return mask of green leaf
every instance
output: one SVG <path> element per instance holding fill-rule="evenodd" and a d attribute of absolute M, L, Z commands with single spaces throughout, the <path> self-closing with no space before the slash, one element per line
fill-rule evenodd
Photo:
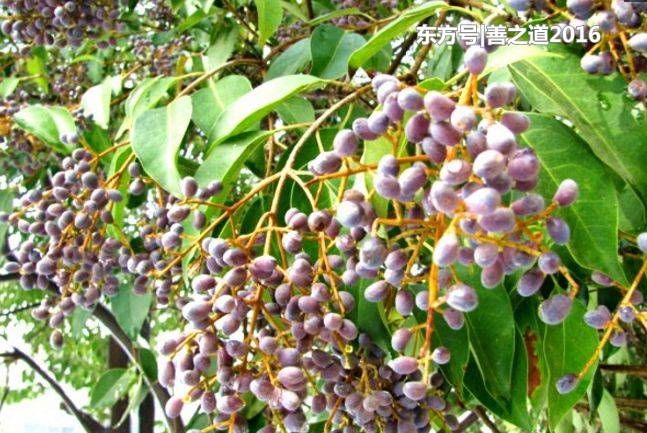
<path fill-rule="evenodd" d="M 464 385 L 473 396 L 490 411 L 499 417 L 526 430 L 531 430 L 531 425 L 527 408 L 527 397 L 528 363 L 526 349 L 521 335 L 517 332 L 516 334 L 514 359 L 512 371 L 512 382 L 511 397 L 508 402 L 503 403 L 493 397 L 488 391 L 482 375 L 481 375 L 474 357 L 471 358 L 465 373 Z"/>
<path fill-rule="evenodd" d="M 459 44 L 449 44 L 445 43 L 435 47 L 427 63 L 427 71 L 426 76 L 437 78 L 444 82 L 453 76 L 459 68 L 462 57 L 462 51 Z"/>
<path fill-rule="evenodd" d="M 535 150 L 542 167 L 538 189 L 546 197 L 552 197 L 558 186 L 564 179 L 571 178 L 578 183 L 580 191 L 579 199 L 572 206 L 556 211 L 569 223 L 572 233 L 568 248 L 576 261 L 581 265 L 587 268 L 604 272 L 619 282 L 627 282 L 620 265 L 617 254 L 618 206 L 615 189 L 608 177 L 613 176 L 596 157 L 592 155 L 584 142 L 568 127 L 558 120 L 541 115 L 529 114 L 531 121 L 531 128 L 521 136 L 523 141 Z"/>
<path fill-rule="evenodd" d="M 215 180 L 220 180 L 223 184 L 223 191 L 216 197 L 226 197 L 228 191 L 232 186 L 246 160 L 271 134 L 269 131 L 257 131 L 243 133 L 224 142 L 215 147 L 198 169 L 194 176 L 201 186 L 205 186 Z"/>
<path fill-rule="evenodd" d="M 115 428 L 121 426 L 128 418 L 130 414 L 136 410 L 141 405 L 143 401 L 149 393 L 149 389 L 145 382 L 140 377 L 134 385 L 130 387 L 127 397 L 128 399 L 128 407 L 124 410 L 122 415 L 118 422 L 111 427 Z"/>
<path fill-rule="evenodd" d="M 604 387 L 603 378 L 600 370 L 596 370 L 591 385 L 587 391 L 589 410 L 592 413 L 596 412 L 602 400 L 603 395 L 605 391 Z"/>
<path fill-rule="evenodd" d="M 598 407 L 598 412 L 602 426 L 602 433 L 620 433 L 620 427 L 619 414 L 613 396 L 605 389 L 603 392 L 601 401 Z"/>
<path fill-rule="evenodd" d="M 108 370 L 104 373 L 90 391 L 90 407 L 97 409 L 106 408 L 113 405 L 125 395 L 133 378 L 132 374 L 128 370 L 121 368 Z"/>
<path fill-rule="evenodd" d="M 14 77 L 4 77 L 0 83 L 0 98 L 6 98 L 14 92 L 18 85 L 20 80 Z"/>
<path fill-rule="evenodd" d="M 299 6 L 299 5 L 291 3 L 290 1 L 282 0 L 281 5 L 285 11 L 302 21 L 308 21 L 308 17 L 307 17 Z"/>
<path fill-rule="evenodd" d="M 441 80 L 438 78 L 433 77 L 435 78 L 429 78 L 422 81 L 417 85 L 428 90 L 440 90 L 444 88 L 445 87 L 445 83 Z"/>
<path fill-rule="evenodd" d="M 507 66 L 523 60 L 545 57 L 557 57 L 557 54 L 551 52 L 538 46 L 518 45 L 507 45 L 500 48 L 489 54 L 486 67 L 480 76 L 482 77 Z"/>
<path fill-rule="evenodd" d="M 515 331 L 514 316 L 511 302 L 504 287 L 500 285 L 493 289 L 486 289 L 481 286 L 479 269 L 475 266 L 468 268 L 458 265 L 457 270 L 462 281 L 474 288 L 478 296 L 479 304 L 478 308 L 471 312 L 465 314 L 471 351 L 481 374 L 484 379 L 486 388 L 493 398 L 502 403 L 506 403 L 510 400 L 512 383 L 511 374 L 514 360 L 515 346 Z"/>
<path fill-rule="evenodd" d="M 364 290 L 374 281 L 362 278 L 355 286 L 348 287 L 348 291 L 353 295 L 356 304 L 353 310 L 346 313 L 346 317 L 350 319 L 357 327 L 360 333 L 363 332 L 370 336 L 373 342 L 388 352 L 390 349 L 390 333 L 387 327 L 383 309 L 381 309 L 379 304 L 367 301 L 364 295 Z"/>
<path fill-rule="evenodd" d="M 264 83 L 239 98 L 228 107 L 217 120 L 210 134 L 211 142 L 219 143 L 231 136 L 241 133 L 260 120 L 276 108 L 281 102 L 294 95 L 322 85 L 323 81 L 319 78 L 308 75 L 292 75 L 278 78 Z"/>
<path fill-rule="evenodd" d="M 276 111 L 286 125 L 301 123 L 312 122 L 315 120 L 315 110 L 310 101 L 305 98 L 296 96 L 289 99 L 284 102 L 276 108 Z"/>
<path fill-rule="evenodd" d="M 346 74 L 348 64 L 348 60 L 352 53 L 366 42 L 362 36 L 354 33 L 347 33 L 337 27 L 329 25 L 321 25 L 314 30 L 311 37 L 311 44 L 312 65 L 311 74 L 324 78 L 331 79 L 338 78 Z"/>
<path fill-rule="evenodd" d="M 647 128 L 644 112 L 638 114 L 629 109 L 626 95 L 626 83 L 617 73 L 609 76 L 590 75 L 582 71 L 579 65 L 579 56 L 559 53 L 559 56 L 533 58 L 509 65 L 513 80 L 529 103 L 538 111 L 565 117 L 572 122 L 578 134 L 587 142 L 594 154 L 636 189 L 644 199 L 647 198 L 647 166 L 644 162 L 644 156 L 647 152 Z"/>
<path fill-rule="evenodd" d="M 14 194 L 12 190 L 6 189 L 2 189 L 0 192 L 0 212 L 4 212 L 9 213 L 13 210 L 13 202 Z M 10 224 L 0 224 L 0 245 L 5 245 L 5 238 Z"/>
<path fill-rule="evenodd" d="M 113 236 L 119 238 L 119 232 L 116 228 L 121 229 L 123 226 L 125 215 L 125 211 L 127 203 L 128 191 L 130 176 L 126 170 L 123 170 L 116 188 L 122 193 L 123 199 L 119 202 L 114 203 L 112 209 L 112 214 L 114 222 L 108 228 L 112 237 Z M 132 153 L 132 149 L 127 146 L 118 150 L 113 154 L 108 171 L 108 177 L 113 175 L 123 168 L 124 165 Z"/>
<path fill-rule="evenodd" d="M 280 25 L 283 15 L 283 9 L 279 0 L 254 0 L 257 9 L 258 17 L 259 40 L 258 42 L 260 46 L 264 45 L 267 40 L 274 34 Z"/>
<path fill-rule="evenodd" d="M 60 139 L 62 134 L 76 133 L 77 130 L 73 118 L 70 114 L 64 107 L 56 106 L 45 106 L 37 104 L 28 106 L 24 108 L 14 115 L 14 120 L 19 127 L 34 135 L 58 152 L 66 154 L 70 152 L 72 148 L 71 146 L 63 143 Z"/>
<path fill-rule="evenodd" d="M 392 153 L 393 149 L 393 144 L 387 137 L 382 136 L 374 140 L 365 142 L 363 153 L 361 160 L 362 164 L 375 164 L 386 154 Z M 387 217 L 388 213 L 389 201 L 378 194 L 373 194 L 370 200 L 376 213 L 380 217 Z M 373 189 L 373 173 L 369 172 L 364 175 L 364 178 L 367 190 Z"/>
<path fill-rule="evenodd" d="M 645 230 L 644 229 L 647 225 L 647 214 L 644 205 L 632 187 L 625 184 L 624 188 L 618 191 L 618 199 L 620 211 L 619 214 L 619 229 L 631 233 L 638 233 Z"/>
<path fill-rule="evenodd" d="M 302 71 L 311 61 L 310 38 L 305 38 L 292 45 L 282 53 L 270 64 L 265 80 L 268 81 L 282 76 L 294 74 Z"/>
<path fill-rule="evenodd" d="M 226 108 L 238 98 L 248 92 L 252 89 L 252 85 L 246 77 L 239 75 L 229 75 L 217 81 L 209 80 L 206 87 L 194 93 L 191 97 L 193 109 L 192 112 L 192 119 L 199 128 L 205 132 L 209 132 L 214 125 L 217 119 Z"/>
<path fill-rule="evenodd" d="M 144 112 L 156 106 L 161 100 L 167 96 L 167 92 L 170 86 L 178 80 L 174 77 L 159 77 L 147 78 L 137 85 L 131 92 L 124 104 L 126 117 L 123 122 L 116 136 L 119 137 L 134 124 L 135 120 Z"/>
<path fill-rule="evenodd" d="M 157 362 L 155 356 L 151 350 L 142 347 L 138 349 L 139 362 L 144 373 L 148 379 L 152 382 L 156 382 L 158 377 L 158 373 Z"/>
<path fill-rule="evenodd" d="M 179 34 L 183 33 L 199 24 L 199 23 L 208 16 L 203 10 L 198 10 L 187 17 L 178 24 L 174 31 Z"/>
<path fill-rule="evenodd" d="M 151 110 L 144 113 L 136 120 L 131 135 L 131 145 L 141 164 L 146 173 L 162 186 L 165 190 L 179 196 L 181 194 L 180 187 L 181 177 L 177 169 L 176 160 L 178 150 L 191 119 L 192 108 L 190 96 L 183 96 L 173 101 L 165 107 Z"/>
<path fill-rule="evenodd" d="M 123 284 L 120 288 L 119 293 L 110 300 L 110 307 L 117 321 L 126 333 L 132 340 L 136 340 L 138 336 L 142 326 L 148 315 L 153 297 L 150 293 L 142 295 L 135 294 L 132 289 L 128 284 Z"/>
<path fill-rule="evenodd" d="M 448 348 L 451 354 L 450 361 L 446 364 L 440 366 L 441 371 L 447 380 L 452 384 L 459 394 L 462 393 L 463 383 L 463 378 L 470 354 L 468 340 L 468 332 L 465 326 L 458 330 L 453 330 L 445 321 L 441 314 L 434 313 L 432 344 L 433 347 L 444 346 Z M 421 312 L 425 317 L 427 313 Z"/>
<path fill-rule="evenodd" d="M 31 55 L 24 64 L 28 75 L 37 77 L 34 80 L 39 89 L 44 93 L 49 94 L 49 83 L 46 74 L 46 65 L 48 54 L 44 46 L 37 46 L 31 49 Z"/>
<path fill-rule="evenodd" d="M 233 52 L 236 43 L 238 39 L 238 31 L 237 27 L 232 27 L 229 31 L 223 32 L 207 50 L 204 56 L 202 56 L 202 60 L 205 71 L 212 71 L 223 65 L 229 58 Z"/>
<path fill-rule="evenodd" d="M 90 115 L 95 123 L 104 129 L 107 129 L 110 121 L 110 104 L 115 80 L 121 81 L 119 76 L 115 77 L 108 77 L 100 84 L 92 87 L 85 92 L 81 99 L 81 106 L 86 116 Z"/>
<path fill-rule="evenodd" d="M 72 314 L 71 321 L 71 334 L 75 339 L 79 339 L 83 336 L 83 332 L 86 328 L 86 323 L 88 319 L 92 316 L 92 312 L 88 310 L 81 308 L 76 308 Z"/>
<path fill-rule="evenodd" d="M 356 7 L 346 8 L 334 10 L 330 12 L 316 17 L 307 22 L 311 26 L 315 26 L 324 22 L 332 20 L 339 17 L 343 17 L 355 15 L 362 15 L 363 13 L 360 9 Z"/>
<path fill-rule="evenodd" d="M 413 7 L 404 11 L 399 17 L 382 28 L 375 34 L 360 48 L 355 50 L 349 60 L 350 65 L 355 68 L 358 68 L 381 50 L 385 46 L 402 34 L 410 29 L 413 25 L 439 11 L 448 8 L 447 2 L 439 1 L 430 1 L 421 5 Z"/>
<path fill-rule="evenodd" d="M 581 380 L 572 392 L 563 395 L 558 393 L 555 387 L 556 381 L 566 374 L 574 374 L 578 373 L 595 351 L 598 343 L 598 336 L 596 331 L 585 324 L 583 317 L 586 309 L 579 301 L 575 300 L 570 313 L 564 322 L 558 325 L 551 326 L 545 325 L 542 342 L 543 353 L 541 354 L 547 370 L 547 377 L 541 379 L 546 383 L 549 425 L 553 428 L 558 424 L 565 414 L 569 412 L 585 393 L 595 373 L 595 369 L 593 366 Z"/>

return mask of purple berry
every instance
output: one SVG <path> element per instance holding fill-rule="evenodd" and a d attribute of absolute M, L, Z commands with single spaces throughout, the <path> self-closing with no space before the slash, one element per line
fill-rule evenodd
<path fill-rule="evenodd" d="M 506 233 L 510 232 L 514 229 L 516 222 L 514 213 L 510 208 L 500 207 L 488 214 L 479 216 L 478 223 L 485 231 L 493 233 Z"/>
<path fill-rule="evenodd" d="M 516 141 L 513 133 L 501 123 L 494 123 L 487 129 L 486 136 L 486 140 L 488 148 L 499 151 L 504 154 L 510 153 L 516 146 Z"/>
<path fill-rule="evenodd" d="M 422 109 L 424 105 L 423 102 L 423 98 L 420 94 L 416 89 L 412 87 L 408 87 L 400 91 L 397 96 L 397 100 L 398 104 L 403 110 L 410 111 L 418 111 Z"/>
<path fill-rule="evenodd" d="M 516 134 L 520 134 L 524 132 L 528 129 L 530 125 L 530 121 L 528 117 L 524 114 L 519 112 L 507 112 L 502 115 L 501 119 L 501 123 L 505 126 L 511 131 Z"/>
<path fill-rule="evenodd" d="M 391 344 L 393 349 L 398 352 L 403 352 L 411 339 L 413 335 L 409 329 L 405 328 L 397 329 L 393 334 L 391 338 Z"/>
<path fill-rule="evenodd" d="M 446 146 L 454 146 L 460 141 L 461 137 L 461 133 L 451 125 L 449 123 L 442 121 L 444 122 L 433 122 L 429 128 L 429 131 L 434 140 L 438 141 L 437 142 Z"/>
<path fill-rule="evenodd" d="M 478 298 L 474 289 L 466 284 L 459 282 L 450 287 L 450 289 L 447 294 L 447 304 L 454 309 L 463 312 L 469 312 L 474 310 L 478 305 Z"/>
<path fill-rule="evenodd" d="M 417 113 L 408 120 L 405 126 L 405 135 L 408 141 L 415 143 L 419 143 L 427 136 L 430 122 L 426 115 L 423 113 Z"/>
<path fill-rule="evenodd" d="M 501 203 L 501 196 L 494 188 L 485 187 L 477 190 L 468 195 L 464 200 L 466 206 L 468 211 L 480 215 L 486 215 L 492 213 Z"/>
<path fill-rule="evenodd" d="M 375 140 L 379 135 L 372 132 L 369 126 L 366 118 L 358 118 L 353 121 L 352 129 L 356 136 L 363 140 Z"/>
<path fill-rule="evenodd" d="M 466 69 L 473 75 L 478 75 L 482 73 L 485 68 L 487 61 L 487 57 L 488 55 L 486 50 L 476 45 L 473 45 L 466 50 L 463 58 Z"/>
<path fill-rule="evenodd" d="M 584 320 L 587 325 L 595 329 L 604 329 L 611 320 L 611 314 L 606 306 L 600 305 L 594 310 L 586 312 L 584 316 Z"/>
<path fill-rule="evenodd" d="M 489 149 L 483 151 L 476 156 L 473 165 L 473 173 L 484 179 L 490 179 L 494 178 L 502 173 L 506 166 L 506 159 L 502 153 L 496 150 Z"/>
<path fill-rule="evenodd" d="M 542 302 L 539 307 L 539 317 L 545 324 L 554 325 L 561 323 L 566 317 L 570 311 L 572 305 L 572 301 L 569 297 L 562 294 L 556 294 Z"/>
<path fill-rule="evenodd" d="M 464 314 L 461 312 L 451 308 L 448 308 L 443 311 L 443 317 L 448 326 L 453 330 L 457 330 L 461 329 L 464 325 Z"/>
<path fill-rule="evenodd" d="M 429 91 L 424 98 L 424 105 L 427 111 L 432 117 L 435 122 L 442 121 L 449 119 L 456 105 L 454 101 L 448 97 L 436 91 Z"/>
<path fill-rule="evenodd" d="M 380 135 L 386 132 L 390 123 L 389 117 L 383 112 L 374 111 L 367 119 L 367 123 L 369 130 L 375 134 Z"/>
<path fill-rule="evenodd" d="M 570 239 L 570 229 L 567 223 L 563 219 L 555 217 L 549 217 L 546 222 L 546 226 L 549 236 L 554 240 L 556 244 L 561 245 L 568 243 Z"/>
<path fill-rule="evenodd" d="M 445 233 L 439 240 L 435 246 L 433 253 L 433 262 L 438 266 L 443 267 L 450 266 L 458 259 L 459 245 L 457 236 L 453 233 Z"/>
<path fill-rule="evenodd" d="M 440 365 L 448 364 L 451 355 L 449 349 L 443 346 L 440 346 L 435 348 L 432 352 L 431 357 L 434 362 Z"/>
<path fill-rule="evenodd" d="M 558 379 L 555 385 L 557 390 L 559 394 L 567 394 L 574 390 L 574 388 L 578 385 L 579 381 L 578 377 L 573 374 L 567 374 Z"/>
<path fill-rule="evenodd" d="M 333 149 L 337 155 L 343 157 L 348 156 L 352 156 L 357 151 L 358 147 L 358 140 L 356 135 L 351 130 L 347 129 L 343 129 L 338 132 L 335 137 L 333 141 Z"/>
<path fill-rule="evenodd" d="M 538 266 L 541 271 L 546 274 L 553 274 L 559 271 L 559 267 L 561 266 L 561 261 L 559 257 L 556 253 L 550 251 L 541 254 L 538 259 Z"/>
<path fill-rule="evenodd" d="M 541 287 L 543 283 L 545 278 L 545 274 L 538 269 L 532 269 L 524 274 L 519 280 L 517 284 L 517 291 L 521 296 L 528 297 L 536 293 Z"/>
<path fill-rule="evenodd" d="M 405 356 L 400 356 L 388 362 L 389 367 L 398 374 L 402 375 L 406 375 L 411 374 L 418 371 L 418 362 L 416 358 Z"/>

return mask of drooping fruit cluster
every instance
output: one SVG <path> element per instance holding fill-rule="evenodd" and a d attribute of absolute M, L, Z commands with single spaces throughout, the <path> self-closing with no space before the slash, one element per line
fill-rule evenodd
<path fill-rule="evenodd" d="M 191 37 L 187 35 L 180 36 L 162 44 L 154 44 L 149 35 L 139 35 L 132 38 L 132 51 L 138 61 L 145 59 L 148 64 L 149 74 L 156 75 L 165 75 L 172 76 L 178 59 L 191 41 Z"/>
<path fill-rule="evenodd" d="M 348 0 L 342 0 L 333 2 L 337 8 L 341 9 L 348 8 L 356 8 L 360 10 L 365 14 L 372 17 L 379 17 L 381 10 L 389 11 L 397 7 L 397 1 L 392 0 L 386 1 L 378 1 L 372 0 L 368 1 Z M 343 16 L 333 19 L 332 22 L 339 27 L 354 29 L 359 29 L 367 27 L 369 23 L 364 16 L 357 14 L 359 15 L 353 15 Z"/>
<path fill-rule="evenodd" d="M 203 273 L 193 278 L 191 285 L 195 294 L 182 306 L 182 314 L 193 328 L 164 342 L 159 350 L 172 358 L 160 370 L 159 382 L 168 387 L 181 383 L 191 389 L 184 395 L 175 395 L 166 406 L 167 416 L 178 416 L 185 402 L 199 400 L 203 411 L 215 414 L 214 426 L 225 429 L 230 425 L 242 429 L 245 422 L 240 414 L 244 407 L 244 394 L 248 391 L 267 405 L 268 420 L 290 432 L 307 431 L 306 404 L 314 414 L 329 411 L 333 425 L 349 425 L 373 432 L 384 426 L 392 431 L 413 432 L 429 427 L 429 410 L 443 411 L 447 403 L 438 395 L 439 377 L 435 376 L 432 389 L 423 384 L 416 358 L 403 357 L 387 362 L 387 352 L 371 342 L 368 336 L 359 334 L 356 324 L 345 316 L 356 308 L 355 295 L 341 288 L 343 282 L 337 273 L 343 265 L 342 257 L 334 254 L 325 255 L 316 261 L 303 251 L 304 242 L 334 241 L 342 226 L 325 210 L 306 214 L 293 207 L 286 213 L 281 246 L 290 259 L 278 259 L 264 252 L 265 236 L 245 235 L 227 240 L 207 237 L 200 245 L 206 262 Z M 263 432 L 277 431 L 269 425 Z M 218 393 L 214 393 L 214 383 L 219 383 Z M 456 421 L 452 415 L 447 415 L 448 422 Z"/>
<path fill-rule="evenodd" d="M 26 178 L 30 178 L 40 172 L 45 166 L 52 166 L 57 167 L 60 163 L 60 158 L 38 140 L 19 129 L 8 126 L 10 129 L 6 136 L 0 133 L 0 158 L 2 162 L 0 167 L 4 173 L 20 173 Z"/>
<path fill-rule="evenodd" d="M 130 272 L 136 275 L 141 284 L 136 284 L 135 292 L 139 294 L 154 290 L 159 304 L 166 305 L 169 301 L 169 297 L 173 291 L 182 281 L 176 277 L 182 274 L 182 264 L 178 258 L 183 246 L 185 228 L 189 223 L 197 230 L 204 229 L 207 218 L 198 206 L 221 192 L 222 186 L 217 180 L 204 188 L 199 188 L 197 182 L 192 178 L 188 177 L 183 179 L 180 187 L 183 197 L 180 198 L 157 189 L 157 201 L 148 203 L 146 212 L 139 216 L 138 234 L 143 241 L 143 251 L 132 256 L 128 267 Z M 131 181 L 127 189 L 131 196 L 140 196 L 146 194 L 150 181 L 143 177 L 140 166 L 133 162 L 127 168 Z"/>
<path fill-rule="evenodd" d="M 89 38 L 96 39 L 111 31 L 119 28 L 119 2 L 82 2 L 67 0 L 1 0 L 0 5 L 0 10 L 4 11 L 5 18 L 0 25 L 1 31 L 15 39 L 24 43 L 33 43 L 41 45 L 79 46 Z M 100 41 L 102 46 L 116 42 L 111 37 Z"/>
<path fill-rule="evenodd" d="M 20 198 L 20 209 L 10 214 L 2 214 L 2 221 L 10 224 L 23 234 L 22 242 L 4 268 L 6 273 L 19 273 L 21 286 L 27 289 L 42 289 L 58 299 L 58 304 L 48 301 L 32 312 L 35 318 L 49 321 L 50 326 L 55 329 L 52 335 L 52 342 L 58 347 L 62 341 L 62 334 L 56 329 L 62 325 L 64 317 L 70 315 L 76 307 L 92 309 L 102 294 L 113 295 L 117 293 L 121 282 L 116 274 L 122 266 L 122 257 L 128 250 L 119 240 L 106 234 L 105 227 L 112 222 L 111 206 L 124 198 L 119 191 L 110 187 L 110 183 L 92 166 L 96 163 L 90 153 L 79 148 L 69 157 L 64 158 L 62 162 L 63 170 L 50 177 L 49 187 L 29 190 Z M 77 136 L 68 134 L 65 139 L 75 142 Z"/>

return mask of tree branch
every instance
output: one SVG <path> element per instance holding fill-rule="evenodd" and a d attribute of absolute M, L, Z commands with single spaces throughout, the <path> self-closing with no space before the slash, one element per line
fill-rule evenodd
<path fill-rule="evenodd" d="M 455 430 L 453 430 L 453 433 L 461 433 L 468 429 L 474 423 L 479 420 L 479 417 L 472 411 L 470 411 L 466 418 L 463 420 Z"/>
<path fill-rule="evenodd" d="M 473 411 L 493 433 L 501 433 L 497 426 L 496 425 L 492 420 L 490 420 L 486 413 L 485 409 L 481 406 L 476 406 Z"/>
<path fill-rule="evenodd" d="M 0 353 L 0 357 L 20 360 L 25 363 L 44 380 L 46 381 L 53 390 L 62 400 L 65 406 L 69 411 L 80 423 L 86 432 L 93 433 L 107 432 L 108 430 L 87 413 L 79 409 L 70 398 L 55 379 L 42 368 L 28 355 L 14 346 L 11 352 Z"/>
<path fill-rule="evenodd" d="M 604 371 L 608 371 L 621 373 L 625 373 L 642 377 L 647 377 L 647 366 L 637 365 L 626 365 L 604 364 L 600 364 L 599 368 Z"/>
<path fill-rule="evenodd" d="M 20 278 L 20 274 L 18 273 L 9 273 L 11 274 L 6 274 L 0 275 L 0 282 L 3 282 L 17 280 Z"/>
<path fill-rule="evenodd" d="M 18 313 L 25 311 L 30 310 L 40 305 L 40 302 L 36 302 L 20 307 L 16 308 L 12 310 L 1 312 L 0 313 L 0 317 L 4 317 L 11 316 Z"/>

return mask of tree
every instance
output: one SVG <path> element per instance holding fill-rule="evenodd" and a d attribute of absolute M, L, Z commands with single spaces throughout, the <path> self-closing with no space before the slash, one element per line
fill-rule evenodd
<path fill-rule="evenodd" d="M 5 389 L 1 402 L 28 398 L 50 386 L 86 432 L 129 432 L 135 427 L 131 415 L 138 411 L 139 431 L 191 432 L 475 431 L 485 424 L 492 432 L 600 428 L 605 432 L 643 431 L 646 314 L 643 299 L 647 241 L 644 201 L 647 196 L 647 152 L 644 8 L 628 3 L 607 4 L 473 1 L 385 2 L 174 1 L 84 2 L 2 2 L 2 68 L 0 125 L 4 178 L 0 192 L 0 240 L 4 247 L 0 308 L 5 341 L 16 323 L 26 330 L 24 344 L 0 354 L 8 368 L 18 363 L 28 370 L 24 389 Z M 89 402 L 76 402 L 65 393 L 62 383 L 89 390 Z M 550 44 L 519 46 L 542 40 L 539 22 L 552 24 Z M 441 26 L 459 35 L 438 41 Z M 510 44 L 499 36 L 507 26 Z"/>

